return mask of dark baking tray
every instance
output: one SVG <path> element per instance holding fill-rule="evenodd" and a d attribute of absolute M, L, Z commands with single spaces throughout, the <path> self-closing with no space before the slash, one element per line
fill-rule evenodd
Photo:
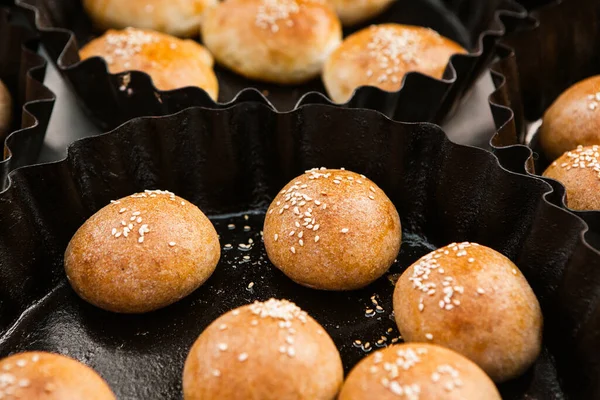
<path fill-rule="evenodd" d="M 134 117 L 146 115 L 166 115 L 191 106 L 200 106 L 218 109 L 229 106 L 233 99 L 264 102 L 281 111 L 289 110 L 303 104 L 329 102 L 322 94 L 323 87 L 319 80 L 298 87 L 284 87 L 245 80 L 221 68 L 216 69 L 221 87 L 219 103 L 215 103 L 199 88 L 186 88 L 165 92 L 157 90 L 146 73 L 131 73 L 131 94 L 119 90 L 121 80 L 120 75 L 108 74 L 105 62 L 98 57 L 80 63 L 77 44 L 84 45 L 93 35 L 89 19 L 82 10 L 80 0 L 18 0 L 17 4 L 29 11 L 29 18 L 38 28 L 50 56 L 77 95 L 84 110 L 102 128 L 112 128 Z M 380 17 L 370 22 L 392 21 L 430 26 L 467 47 L 472 52 L 467 55 L 456 55 L 452 59 L 442 81 L 416 73 L 409 74 L 401 90 L 391 93 L 368 87 L 361 88 L 344 107 L 375 109 L 397 120 L 410 121 L 440 121 L 452 111 L 493 57 L 495 45 L 505 31 L 505 24 L 510 27 L 525 16 L 524 9 L 509 0 L 480 1 L 476 0 L 417 0 L 413 1 L 398 1 Z M 268 91 L 268 97 L 262 95 L 264 90 Z"/>
<path fill-rule="evenodd" d="M 600 327 L 594 316 L 599 304 L 593 294 L 600 281 L 600 253 L 583 241 L 584 221 L 544 200 L 551 188 L 544 181 L 503 170 L 490 152 L 451 143 L 441 129 L 431 124 L 409 124 L 394 122 L 375 112 L 324 106 L 305 106 L 289 113 L 277 113 L 261 103 L 244 103 L 222 110 L 188 109 L 172 116 L 143 118 L 132 121 L 107 134 L 78 141 L 70 147 L 68 158 L 60 162 L 18 169 L 11 176 L 12 187 L 0 195 L 0 356 L 31 349 L 55 351 L 75 357 L 101 372 L 121 399 L 181 399 L 181 375 L 184 359 L 193 341 L 206 325 L 228 310 L 260 298 L 279 297 L 293 300 L 322 323 L 340 349 L 346 372 L 365 355 L 365 350 L 352 345 L 356 339 L 374 344 L 383 335 L 389 343 L 397 334 L 391 314 L 393 286 L 387 275 L 363 290 L 342 293 L 315 291 L 295 285 L 268 262 L 260 237 L 263 214 L 270 200 L 287 181 L 311 166 L 344 167 L 368 175 L 389 195 L 401 215 L 404 243 L 391 273 L 399 273 L 420 256 L 448 242 L 468 240 L 485 244 L 507 255 L 521 268 L 540 300 L 545 317 L 545 343 L 543 355 L 523 377 L 500 386 L 505 399 L 534 399 L 589 398 L 600 393 L 592 380 L 599 372 L 596 336 Z M 63 252 L 72 235 L 85 219 L 113 199 L 151 188 L 168 189 L 195 203 L 213 219 L 224 247 L 221 262 L 208 282 L 187 298 L 163 310 L 144 315 L 119 315 L 101 311 L 80 300 L 68 286 L 63 271 Z M 385 311 L 370 318 L 364 315 L 374 293 Z M 239 249 L 239 243 L 247 244 L 250 237 L 255 241 L 251 249 Z"/>
<path fill-rule="evenodd" d="M 0 137 L 0 141 L 4 144 L 4 154 L 0 162 L 0 191 L 7 187 L 7 179 L 9 172 L 21 166 L 35 163 L 39 156 L 54 103 L 54 94 L 42 83 L 44 78 L 46 66 L 45 60 L 36 53 L 38 44 L 35 33 L 23 26 L 12 22 L 8 8 L 4 8 L 0 1 L 0 78 L 6 85 L 13 99 L 12 125 L 8 135 Z"/>

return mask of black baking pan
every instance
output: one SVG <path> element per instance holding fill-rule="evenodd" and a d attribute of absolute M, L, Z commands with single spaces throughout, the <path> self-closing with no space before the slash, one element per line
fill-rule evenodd
<path fill-rule="evenodd" d="M 327 102 L 320 79 L 297 87 L 283 87 L 246 80 L 217 66 L 216 71 L 221 86 L 219 102 L 215 103 L 199 88 L 186 88 L 165 92 L 156 89 L 148 75 L 138 72 L 131 74 L 130 93 L 118 90 L 121 85 L 120 75 L 110 75 L 103 59 L 96 58 L 80 62 L 78 49 L 98 33 L 93 31 L 89 20 L 82 9 L 81 0 L 17 0 L 17 4 L 29 11 L 29 18 L 39 30 L 48 53 L 76 94 L 85 112 L 102 128 L 112 128 L 134 117 L 146 115 L 166 115 L 191 106 L 200 106 L 218 109 L 228 106 L 233 99 L 259 101 L 273 105 L 279 111 L 290 110 L 302 104 Z M 525 14 L 524 9 L 509 0 L 476 1 L 472 0 L 416 0 L 395 2 L 391 8 L 369 23 L 396 22 L 428 26 L 455 40 L 470 50 L 470 54 L 453 56 L 443 79 L 439 80 L 416 73 L 409 74 L 402 89 L 397 92 L 389 93 L 370 87 L 361 88 L 344 107 L 375 109 L 397 120 L 410 121 L 440 121 L 453 110 L 493 57 L 495 46 L 507 27 L 517 23 Z"/>
<path fill-rule="evenodd" d="M 0 5 L 0 79 L 7 86 L 13 100 L 13 107 L 10 131 L 5 137 L 0 137 L 0 141 L 4 144 L 4 154 L 0 164 L 0 191 L 6 186 L 8 173 L 18 167 L 35 163 L 40 153 L 54 103 L 54 94 L 42 83 L 44 78 L 46 65 L 45 60 L 36 53 L 38 42 L 35 38 L 35 34 L 25 27 L 12 22 L 9 10 Z"/>
<path fill-rule="evenodd" d="M 341 352 L 346 372 L 370 351 L 383 335 L 390 344 L 398 335 L 392 316 L 392 275 L 401 272 L 416 259 L 438 247 L 454 241 L 470 240 L 489 246 L 510 257 L 525 274 L 540 301 L 545 317 L 545 343 L 543 355 L 523 377 L 500 386 L 505 399 L 533 399 L 592 398 L 600 394 L 595 382 L 580 379 L 599 374 L 596 336 L 600 328 L 595 316 L 600 253 L 584 242 L 585 222 L 544 199 L 551 189 L 545 181 L 505 171 L 490 152 L 450 142 L 440 128 L 431 124 L 397 123 L 374 111 L 311 105 L 286 113 L 278 113 L 262 103 L 244 103 L 222 110 L 191 108 L 170 116 L 138 118 L 107 134 L 78 141 L 71 146 L 64 161 L 18 169 L 11 174 L 11 187 L 0 195 L 0 357 L 24 350 L 46 350 L 71 355 L 98 370 L 121 399 L 181 399 L 181 376 L 184 360 L 193 341 L 210 322 L 229 309 L 260 299 L 274 297 L 291 299 L 315 317 L 333 338 Z M 102 311 L 80 300 L 69 287 L 63 271 L 63 253 L 73 233 L 93 213 L 113 200 L 143 189 L 169 189 L 197 205 L 213 219 L 223 247 L 222 258 L 214 275 L 196 292 L 174 305 L 146 315 L 119 315 Z M 261 239 L 263 217 L 270 200 L 287 181 L 311 167 L 343 167 L 370 176 L 395 203 L 402 221 L 404 242 L 397 260 L 388 274 L 363 290 L 348 292 L 326 292 L 307 289 L 290 281 L 269 263 Z M 375 294 L 384 311 L 371 317 L 364 314 Z M 356 339 L 374 344 L 366 348 L 353 345 Z M 585 277 L 586 291 L 579 290 Z"/>

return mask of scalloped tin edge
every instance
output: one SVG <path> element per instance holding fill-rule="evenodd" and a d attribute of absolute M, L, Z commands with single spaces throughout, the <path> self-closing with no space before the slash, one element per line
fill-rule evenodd
<path fill-rule="evenodd" d="M 451 56 L 443 79 L 438 79 L 416 72 L 407 73 L 399 91 L 389 92 L 370 86 L 364 86 L 356 89 L 351 99 L 343 104 L 335 104 L 322 93 L 310 92 L 303 95 L 297 102 L 294 109 L 307 104 L 325 104 L 351 108 L 370 108 L 381 112 L 395 120 L 410 122 L 440 122 L 455 110 L 463 94 L 470 90 L 469 77 L 477 76 L 489 64 L 498 41 L 522 21 L 527 14 L 524 8 L 512 0 L 500 0 L 489 27 L 479 35 L 474 51 L 467 54 L 459 54 Z M 149 75 L 140 71 L 131 71 L 114 74 L 109 73 L 106 62 L 101 57 L 94 57 L 88 60 L 80 61 L 74 57 L 76 43 L 74 33 L 66 29 L 43 26 L 40 8 L 29 4 L 22 0 L 16 0 L 17 6 L 29 12 L 29 17 L 43 37 L 48 37 L 60 42 L 62 46 L 60 53 L 51 55 L 62 74 L 67 74 L 82 66 L 98 65 L 98 73 L 103 74 L 102 79 L 113 83 L 121 82 L 123 76 L 129 74 L 132 82 L 140 83 L 135 91 L 145 93 L 153 93 L 160 103 L 160 115 L 167 115 L 182 109 L 167 105 L 169 97 L 178 97 L 195 100 L 190 106 L 200 106 L 217 109 L 221 109 L 243 101 L 256 101 L 273 107 L 272 103 L 258 90 L 249 87 L 241 91 L 230 101 L 226 103 L 214 102 L 201 88 L 189 87 L 167 91 L 158 90 L 154 85 Z M 403 100 L 416 97 L 425 85 L 432 89 L 427 91 L 438 95 L 437 104 L 428 104 L 418 108 L 420 115 L 411 116 L 398 104 L 410 104 Z M 107 129 L 116 127 L 100 120 L 93 115 L 89 115 L 97 125 Z M 468 65 L 468 76 L 457 76 L 457 65 Z"/>
<path fill-rule="evenodd" d="M 9 187 L 9 174 L 14 170 L 23 166 L 36 163 L 41 149 L 55 101 L 55 94 L 43 84 L 47 64 L 45 59 L 36 52 L 39 41 L 32 32 L 20 45 L 21 54 L 17 55 L 21 58 L 21 73 L 25 75 L 25 101 L 22 108 L 21 128 L 10 133 L 4 141 L 4 158 L 0 163 L 0 177 L 2 185 L 0 189 L 5 190 Z M 26 30 L 26 28 L 11 24 L 8 10 L 0 9 L 0 23 L 9 25 L 9 29 L 21 29 Z"/>

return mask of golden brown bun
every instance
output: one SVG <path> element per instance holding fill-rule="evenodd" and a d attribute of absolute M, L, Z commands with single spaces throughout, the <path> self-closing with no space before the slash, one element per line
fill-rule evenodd
<path fill-rule="evenodd" d="M 554 160 L 566 152 L 574 149 L 579 145 L 586 146 L 600 144 L 600 76 L 595 76 L 582 81 L 575 84 L 561 94 L 545 112 L 539 134 L 540 144 L 548 160 Z"/>
<path fill-rule="evenodd" d="M 316 0 L 225 0 L 218 6 L 207 11 L 205 22 L 202 27 L 203 41 L 219 63 L 247 78 L 284 84 L 300 83 L 318 76 L 327 57 L 340 44 L 342 36 L 341 24 L 332 7 L 327 3 Z"/>
<path fill-rule="evenodd" d="M 264 243 L 268 256 L 272 263 L 295 282 L 313 288 L 328 290 L 351 290 L 363 287 L 380 277 L 387 271 L 398 254 L 401 242 L 401 224 L 396 208 L 383 191 L 364 176 L 345 170 L 314 169 L 294 179 L 283 188 L 270 205 L 264 224 Z"/>
<path fill-rule="evenodd" d="M 1 80 L 0 82 L 0 138 L 9 133 L 12 117 L 12 99 L 10 94 L 8 90 Z"/>
<path fill-rule="evenodd" d="M 344 26 L 351 26 L 363 22 L 376 16 L 381 13 L 392 4 L 394 0 L 333 0 L 336 11 L 341 21 Z"/>
<path fill-rule="evenodd" d="M 190 86 L 195 86 L 204 89 L 214 101 L 218 97 L 218 83 L 213 70 L 213 59 L 209 52 L 201 45 L 191 40 L 183 40 L 157 32 L 128 28 L 121 31 L 109 30 L 102 36 L 93 40 L 80 50 L 80 56 L 82 60 L 92 57 L 99 56 L 106 60 L 110 73 L 114 74 L 132 70 L 143 71 L 151 76 L 156 87 L 161 90 L 170 90 Z M 127 86 L 125 82 L 123 91 Z"/>
<path fill-rule="evenodd" d="M 220 258 L 220 247 L 217 233 L 208 218 L 194 205 L 166 191 L 147 191 L 123 198 L 103 208 L 87 220 L 72 237 L 65 254 L 65 270 L 72 287 L 83 299 L 105 310 L 124 313 L 142 313 L 162 308 L 179 300 L 194 291 L 211 276 Z"/>
<path fill-rule="evenodd" d="M 323 71 L 323 81 L 329 95 L 334 102 L 341 103 L 348 101 L 356 88 L 366 85 L 374 86 L 387 91 L 395 91 L 400 89 L 405 74 L 412 71 L 417 71 L 435 78 L 442 78 L 451 55 L 466 52 L 460 45 L 427 28 L 394 24 L 382 24 L 366 28 L 347 37 L 339 48 L 334 51 L 326 62 Z"/>
<path fill-rule="evenodd" d="M 0 360 L 0 399 L 7 400 L 114 400 L 117 399 L 107 384 L 94 370 L 75 360 L 61 355 L 42 352 L 24 352 Z"/>
<path fill-rule="evenodd" d="M 600 210 L 600 145 L 583 147 L 579 146 L 575 150 L 567 152 L 550 165 L 543 174 L 543 176 L 554 179 L 560 182 L 565 186 L 567 193 L 566 202 L 568 207 L 575 210 Z"/>
<path fill-rule="evenodd" d="M 431 400 L 502 400 L 492 380 L 474 363 L 454 351 L 437 346 L 421 343 L 411 343 L 391 346 L 370 355 L 353 368 L 346 380 L 339 396 L 339 400 L 366 400 L 370 399 L 387 400 L 408 399 Z"/>
<path fill-rule="evenodd" d="M 333 341 L 318 323 L 293 303 L 285 300 L 270 299 L 266 302 L 258 302 L 238 308 L 221 316 L 205 329 L 194 344 L 187 358 L 183 374 L 184 400 L 240 399 L 281 400 L 334 400 L 343 381 L 343 370 L 340 355 Z"/>
<path fill-rule="evenodd" d="M 538 301 L 525 278 L 511 261 L 493 249 L 473 243 L 451 244 L 425 256 L 409 267 L 402 275 L 396 285 L 394 295 L 394 309 L 397 325 L 406 342 L 429 342 L 450 348 L 475 362 L 497 383 L 519 376 L 531 366 L 541 351 L 542 333 L 542 315 Z"/>
<path fill-rule="evenodd" d="M 83 0 L 83 6 L 95 25 L 101 30 L 112 29 L 121 29 L 131 27 L 154 30 L 181 37 L 193 37 L 198 36 L 203 15 L 206 9 L 217 4 L 218 0 Z"/>

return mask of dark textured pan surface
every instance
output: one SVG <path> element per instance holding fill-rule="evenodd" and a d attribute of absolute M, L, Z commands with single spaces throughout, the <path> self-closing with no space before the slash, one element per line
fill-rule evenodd
<path fill-rule="evenodd" d="M 390 339 L 397 333 L 390 318 L 392 286 L 386 276 L 364 290 L 346 293 L 317 292 L 295 285 L 272 267 L 266 257 L 259 237 L 264 211 L 273 195 L 289 180 L 311 166 L 346 167 L 369 176 L 388 194 L 398 209 L 403 225 L 404 243 L 393 272 L 400 272 L 422 254 L 453 241 L 471 240 L 490 246 L 514 260 L 529 280 L 543 307 L 546 325 L 544 354 L 524 377 L 500 387 L 506 399 L 563 399 L 563 385 L 598 372 L 587 345 L 600 328 L 592 312 L 597 306 L 592 290 L 580 291 L 582 283 L 595 290 L 599 280 L 589 281 L 588 270 L 600 267 L 600 255 L 583 242 L 584 222 L 543 199 L 550 187 L 541 180 L 506 172 L 491 153 L 450 143 L 435 125 L 394 123 L 376 112 L 309 105 L 290 113 L 276 113 L 264 105 L 247 103 L 219 111 L 193 108 L 169 117 L 137 119 L 106 135 L 75 142 L 66 161 L 19 169 L 11 175 L 13 186 L 0 197 L 0 356 L 27 349 L 44 349 L 72 355 L 99 370 L 122 399 L 180 399 L 180 379 L 183 362 L 191 343 L 206 325 L 230 308 L 272 296 L 291 298 L 320 321 L 338 344 L 347 371 L 366 353 L 352 344 L 356 339 L 373 344 L 382 335 Z M 66 283 L 63 270 L 63 252 L 72 235 L 87 217 L 112 200 L 148 188 L 169 189 L 193 202 L 214 219 L 224 247 L 223 257 L 213 277 L 193 295 L 166 309 L 143 316 L 121 316 L 100 311 L 78 299 Z M 374 293 L 385 311 L 370 318 L 364 315 Z M 594 387 L 590 381 L 575 387 L 567 385 L 571 395 L 590 394 Z M 249 253 L 236 249 L 239 243 L 248 243 L 249 237 L 255 241 Z"/>
<path fill-rule="evenodd" d="M 12 126 L 7 137 L 0 137 L 4 147 L 4 155 L 0 163 L 0 191 L 5 188 L 9 172 L 18 167 L 35 163 L 39 156 L 54 103 L 54 95 L 43 83 L 46 65 L 46 61 L 36 53 L 37 45 L 35 34 L 23 26 L 19 26 L 11 22 L 8 8 L 4 8 L 0 1 L 0 80 L 5 83 L 13 99 Z"/>
<path fill-rule="evenodd" d="M 18 0 L 17 4 L 28 10 L 30 19 L 38 28 L 51 57 L 76 93 L 84 109 L 96 123 L 105 128 L 114 127 L 134 117 L 146 115 L 166 115 L 191 106 L 222 108 L 234 100 L 251 100 L 271 104 L 282 112 L 303 104 L 328 102 L 323 93 L 323 87 L 319 80 L 297 87 L 281 87 L 248 81 L 217 67 L 221 88 L 220 103 L 215 103 L 199 88 L 187 88 L 166 92 L 158 91 L 147 74 L 136 72 L 131 74 L 131 94 L 119 90 L 121 83 L 120 75 L 109 74 L 103 59 L 96 58 L 80 62 L 77 47 L 87 42 L 93 35 L 89 20 L 81 8 L 80 0 Z M 420 0 L 395 2 L 392 8 L 372 22 L 392 21 L 430 26 L 470 49 L 471 54 L 453 56 L 443 80 L 437 80 L 418 73 L 409 74 L 401 90 L 391 93 L 368 87 L 361 88 L 344 107 L 375 109 L 397 120 L 408 121 L 439 121 L 457 106 L 462 96 L 471 86 L 493 57 L 495 45 L 505 31 L 505 25 L 511 26 L 524 16 L 524 10 L 509 0 L 476 1 L 472 0 Z M 267 97 L 260 93 L 263 89 L 268 91 Z"/>

